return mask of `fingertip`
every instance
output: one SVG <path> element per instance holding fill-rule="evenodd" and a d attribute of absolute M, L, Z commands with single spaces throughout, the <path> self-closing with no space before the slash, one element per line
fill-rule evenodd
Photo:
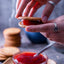
<path fill-rule="evenodd" d="M 48 3 L 47 3 L 43 11 L 42 16 L 42 20 L 45 24 L 48 20 L 48 19 L 52 12 L 54 8 L 54 6 Z"/>
<path fill-rule="evenodd" d="M 21 0 L 17 0 L 16 5 L 16 11 L 18 9 L 21 2 Z"/>
<path fill-rule="evenodd" d="M 28 26 L 26 26 L 25 30 L 29 32 L 30 31 L 30 27 Z"/>
<path fill-rule="evenodd" d="M 16 13 L 15 18 L 17 18 L 23 15 L 17 10 Z"/>
<path fill-rule="evenodd" d="M 18 15 L 16 13 L 15 18 L 18 18 Z"/>
<path fill-rule="evenodd" d="M 16 11 L 15 18 L 18 18 L 18 11 Z"/>
<path fill-rule="evenodd" d="M 42 22 L 45 23 L 48 21 L 48 17 L 47 16 L 43 16 L 45 17 L 42 17 Z"/>
<path fill-rule="evenodd" d="M 34 10 L 32 7 L 28 15 L 30 17 L 32 17 L 34 13 L 33 14 Z"/>
<path fill-rule="evenodd" d="M 17 18 L 19 17 L 15 15 L 15 18 Z"/>

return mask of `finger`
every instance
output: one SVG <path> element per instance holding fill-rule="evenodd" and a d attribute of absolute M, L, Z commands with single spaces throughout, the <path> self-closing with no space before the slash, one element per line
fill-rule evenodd
<path fill-rule="evenodd" d="M 60 32 L 58 33 L 50 33 L 48 36 L 48 38 L 64 38 L 63 34 L 64 36 L 64 32 Z"/>
<path fill-rule="evenodd" d="M 42 20 L 45 24 L 46 23 L 53 10 L 54 8 L 54 6 L 49 3 L 47 3 L 43 11 L 42 16 Z"/>
<path fill-rule="evenodd" d="M 54 32 L 54 23 L 48 23 L 46 24 L 34 25 L 28 26 L 24 29 L 26 29 L 26 31 L 31 32 Z"/>
<path fill-rule="evenodd" d="M 53 19 L 46 22 L 47 23 L 56 23 L 56 20 L 55 22 L 56 19 Z"/>
<path fill-rule="evenodd" d="M 21 0 L 17 0 L 16 5 L 16 12 L 17 10 L 18 9 L 21 2 Z"/>
<path fill-rule="evenodd" d="M 64 43 L 64 38 L 47 38 L 50 40 L 55 41 L 59 43 Z"/>
<path fill-rule="evenodd" d="M 48 21 L 47 23 L 59 23 L 64 24 L 64 15 L 60 16 L 58 18 L 54 19 Z"/>
<path fill-rule="evenodd" d="M 36 3 L 32 8 L 30 11 L 28 16 L 30 16 L 30 17 L 34 15 L 34 14 L 43 4 L 38 3 L 40 2 L 36 2 Z"/>
<path fill-rule="evenodd" d="M 47 38 L 49 38 L 49 36 L 50 32 L 39 32 Z"/>
<path fill-rule="evenodd" d="M 16 16 L 14 17 L 19 18 L 17 17 L 22 16 L 22 13 L 26 6 L 29 1 L 27 0 L 22 0 L 16 13 Z"/>
<path fill-rule="evenodd" d="M 28 16 L 30 9 L 34 6 L 36 2 L 33 0 L 29 2 L 26 7 L 23 13 L 23 16 Z"/>
<path fill-rule="evenodd" d="M 37 25 L 28 26 L 26 27 L 26 31 L 33 32 L 55 32 L 55 28 L 57 28 L 57 31 L 60 32 L 64 32 L 64 22 L 60 22 L 56 23 L 49 23 Z M 55 27 L 56 26 L 58 27 Z"/>
<path fill-rule="evenodd" d="M 47 37 L 46 33 L 44 32 L 40 32 L 43 36 Z"/>
<path fill-rule="evenodd" d="M 61 24 L 59 25 L 64 24 L 64 14 L 63 16 L 59 16 L 58 18 L 47 21 L 47 23 L 61 23 Z M 62 22 L 60 22 L 60 21 L 61 21 Z"/>

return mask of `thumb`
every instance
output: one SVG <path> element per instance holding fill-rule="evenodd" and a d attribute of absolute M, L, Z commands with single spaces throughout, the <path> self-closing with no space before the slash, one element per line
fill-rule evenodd
<path fill-rule="evenodd" d="M 18 9 L 21 2 L 21 0 L 17 0 L 16 5 L 16 12 L 17 10 Z"/>
<path fill-rule="evenodd" d="M 44 24 L 36 25 L 26 26 L 25 30 L 29 32 L 53 32 L 54 30 L 54 23 L 48 23 Z"/>
<path fill-rule="evenodd" d="M 53 10 L 54 8 L 54 6 L 49 3 L 47 3 L 43 11 L 42 16 L 42 20 L 45 24 L 46 23 Z"/>

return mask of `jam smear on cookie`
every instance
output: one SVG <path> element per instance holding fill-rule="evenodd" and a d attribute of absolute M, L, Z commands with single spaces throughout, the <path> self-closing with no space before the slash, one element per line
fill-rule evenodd
<path fill-rule="evenodd" d="M 35 25 L 42 24 L 42 22 L 38 20 L 38 21 L 31 20 L 33 21 L 29 20 L 23 20 L 23 25 Z"/>

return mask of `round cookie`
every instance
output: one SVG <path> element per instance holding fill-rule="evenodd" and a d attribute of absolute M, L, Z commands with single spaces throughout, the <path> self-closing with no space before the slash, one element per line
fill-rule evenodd
<path fill-rule="evenodd" d="M 18 17 L 18 19 L 29 20 L 36 20 L 34 21 L 38 20 L 42 21 L 41 18 L 37 17 Z"/>
<path fill-rule="evenodd" d="M 7 58 L 5 55 L 1 54 L 0 53 L 0 57 L 5 58 Z"/>
<path fill-rule="evenodd" d="M 20 35 L 16 36 L 9 36 L 5 35 L 4 38 L 8 40 L 14 40 L 18 39 L 16 40 L 21 39 L 21 36 Z"/>
<path fill-rule="evenodd" d="M 18 25 L 23 28 L 27 27 L 25 26 L 27 25 L 23 25 L 22 22 L 19 22 Z"/>
<path fill-rule="evenodd" d="M 47 64 L 56 64 L 56 62 L 54 60 L 50 59 L 49 58 Z"/>
<path fill-rule="evenodd" d="M 18 28 L 8 28 L 4 30 L 3 33 L 5 35 L 17 35 L 22 31 Z"/>
<path fill-rule="evenodd" d="M 14 64 L 12 58 L 13 57 L 9 57 L 6 61 L 3 62 L 3 64 Z"/>
<path fill-rule="evenodd" d="M 0 57 L 0 61 L 5 60 L 8 58 L 4 58 Z"/>
<path fill-rule="evenodd" d="M 12 46 L 19 47 L 21 44 L 21 40 L 19 39 L 17 40 L 5 40 L 5 42 L 4 46 Z"/>
<path fill-rule="evenodd" d="M 1 49 L 0 48 L 0 53 L 6 56 L 12 56 L 17 53 L 21 51 L 16 47 L 5 47 Z"/>
<path fill-rule="evenodd" d="M 12 47 L 10 46 L 16 47 L 20 47 L 21 46 L 21 42 L 15 43 L 17 44 L 13 43 L 9 43 L 7 41 L 4 45 L 4 47 Z"/>
<path fill-rule="evenodd" d="M 21 43 L 21 39 L 16 40 L 18 39 L 14 40 L 5 40 L 5 43 L 15 43 L 13 44 L 17 43 L 17 45 L 20 41 Z"/>
<path fill-rule="evenodd" d="M 21 39 L 18 39 L 14 40 L 5 40 L 5 42 L 4 46 L 12 46 L 19 47 L 21 44 Z"/>

